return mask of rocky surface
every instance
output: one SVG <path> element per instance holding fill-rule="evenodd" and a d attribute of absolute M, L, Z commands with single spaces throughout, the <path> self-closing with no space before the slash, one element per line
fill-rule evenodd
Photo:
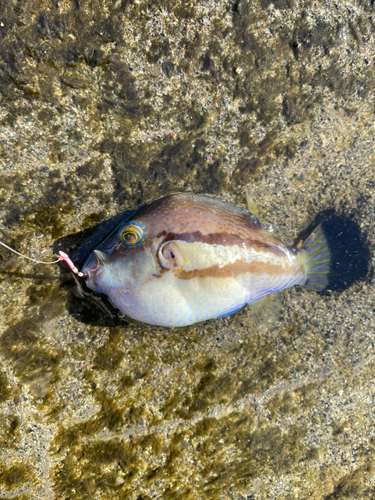
<path fill-rule="evenodd" d="M 374 81 L 375 11 L 371 0 L 297 0 L 209 1 L 9 0 L 0 5 L 0 238 L 23 253 L 44 260 L 52 260 L 52 244 L 74 250 L 97 222 L 170 192 L 189 191 L 211 194 L 244 206 L 246 185 L 251 184 L 254 201 L 285 241 L 298 241 L 323 219 L 332 237 L 334 261 L 331 291 L 321 295 L 298 287 L 284 292 L 282 319 L 263 332 L 253 326 L 249 308 L 226 318 L 175 330 L 108 321 L 89 306 L 73 298 L 66 281 L 67 269 L 30 264 L 1 249 L 0 398 L 0 498 L 20 499 L 271 499 L 370 499 L 375 497 L 375 426 L 374 283 L 373 279 L 375 158 Z"/>

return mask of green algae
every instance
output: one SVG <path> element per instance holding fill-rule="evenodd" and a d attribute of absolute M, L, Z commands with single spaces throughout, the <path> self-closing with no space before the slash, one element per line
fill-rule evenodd
<path fill-rule="evenodd" d="M 298 414 L 302 408 L 306 411 L 311 410 L 317 402 L 318 397 L 317 393 L 318 385 L 317 383 L 311 383 L 309 384 L 305 384 L 293 391 L 285 392 L 278 392 L 272 397 L 268 401 L 264 406 L 270 411 L 270 418 L 274 419 L 278 417 L 290 415 L 289 416 Z"/>
<path fill-rule="evenodd" d="M 7 401 L 11 396 L 13 391 L 11 389 L 8 378 L 5 373 L 1 372 L 0 373 L 0 403 Z"/>
<path fill-rule="evenodd" d="M 284 435 L 279 427 L 267 424 L 257 429 L 255 418 L 237 413 L 229 417 L 218 419 L 204 419 L 189 431 L 176 431 L 169 443 L 153 434 L 131 439 L 126 443 L 120 440 L 97 442 L 89 444 L 83 448 L 79 444 L 76 451 L 81 458 L 83 466 L 79 481 L 74 472 L 72 457 L 67 457 L 62 468 L 57 471 L 58 490 L 69 496 L 84 491 L 91 492 L 95 488 L 99 488 L 105 499 L 116 492 L 117 498 L 124 498 L 132 493 L 138 492 L 138 475 L 143 485 L 145 478 L 150 485 L 169 483 L 169 487 L 165 489 L 169 498 L 174 498 L 178 490 L 176 481 L 182 472 L 179 468 L 183 452 L 196 456 L 184 473 L 195 476 L 195 488 L 185 489 L 187 495 L 205 494 L 205 498 L 216 498 L 221 491 L 229 486 L 242 490 L 252 480 L 268 471 L 282 473 L 288 471 L 308 454 L 303 442 L 306 432 L 306 427 L 292 426 Z M 160 454 L 166 457 L 163 465 L 151 466 Z M 116 466 L 114 471 L 105 473 L 102 469 L 104 463 L 107 471 L 115 461 Z M 115 481 L 121 471 L 121 484 Z M 231 457 L 228 461 L 227 449 L 231 449 Z M 143 455 L 147 449 L 152 455 Z M 90 482 L 85 481 L 84 477 L 90 477 Z M 198 440 L 198 446 L 192 444 Z M 197 469 L 198 462 L 202 465 Z M 103 483 L 103 477 L 108 479 Z"/>
<path fill-rule="evenodd" d="M 135 386 L 136 385 L 136 381 L 129 375 L 123 375 L 120 379 L 119 385 L 120 383 L 120 389 L 123 390 L 129 389 Z"/>
<path fill-rule="evenodd" d="M 22 221 L 22 226 L 27 228 L 31 227 L 38 231 L 43 231 L 44 234 L 49 233 L 52 238 L 57 238 L 66 232 L 66 224 L 63 222 L 62 207 L 56 206 L 49 206 L 38 210 L 34 210 L 25 215 Z M 63 209 L 66 213 L 66 208 Z"/>
<path fill-rule="evenodd" d="M 277 393 L 274 397 L 270 399 L 266 405 L 266 408 L 270 410 L 270 414 L 273 419 L 278 415 L 293 415 L 299 412 L 299 403 L 294 392 L 290 393 L 282 393 L 284 394 Z"/>
<path fill-rule="evenodd" d="M 32 380 L 45 370 L 50 370 L 57 367 L 61 355 L 52 351 L 44 346 L 44 341 L 37 336 L 35 332 L 36 323 L 31 320 L 24 320 L 7 329 L 1 337 L 2 343 L 1 350 L 6 359 L 10 360 L 17 376 L 23 377 L 27 380 Z"/>
<path fill-rule="evenodd" d="M 124 425 L 126 418 L 124 414 L 129 405 L 127 405 L 124 407 L 119 406 L 114 398 L 110 398 L 105 391 L 99 391 L 101 390 L 95 392 L 95 397 L 101 406 L 101 410 L 96 418 L 97 431 L 105 427 L 111 430 L 115 430 L 120 429 Z M 137 417 L 137 412 L 136 407 L 132 406 L 128 411 L 131 416 Z M 135 423 L 131 417 L 130 419 L 134 423 Z"/>
<path fill-rule="evenodd" d="M 189 382 L 189 389 L 180 387 L 174 391 L 162 408 L 165 418 L 169 418 L 173 415 L 178 415 L 183 418 L 190 418 L 197 412 L 205 411 L 215 404 L 226 404 L 237 401 L 245 396 L 252 395 L 263 392 L 273 385 L 277 379 L 288 377 L 289 373 L 288 367 L 294 356 L 283 347 L 276 350 L 274 340 L 265 336 L 259 337 L 251 342 L 244 343 L 241 347 L 230 349 L 229 353 L 218 354 L 217 358 L 207 357 L 189 367 L 188 370 L 191 375 L 191 382 Z M 228 366 L 226 358 L 236 359 L 236 365 L 232 367 Z M 299 369 L 304 369 L 303 365 L 299 363 Z"/>
<path fill-rule="evenodd" d="M 331 493 L 324 497 L 325 500 L 340 500 L 361 498 L 370 500 L 375 492 L 375 488 L 366 486 L 366 481 L 373 472 L 373 465 L 370 463 L 366 463 L 356 468 L 351 472 L 339 478 L 335 483 L 332 493 Z"/>
<path fill-rule="evenodd" d="M 7 466 L 4 464 L 0 464 L 0 484 L 6 491 L 10 491 L 23 485 L 28 482 L 33 478 L 33 474 L 30 465 L 21 463 L 18 463 L 11 466 Z"/>
<path fill-rule="evenodd" d="M 65 294 L 57 288 L 56 284 L 43 283 L 30 285 L 26 292 L 28 312 L 23 319 L 12 318 L 8 327 L 2 334 L 0 352 L 13 369 L 15 375 L 19 378 L 23 385 L 27 385 L 32 395 L 37 399 L 43 399 L 47 402 L 53 388 L 53 384 L 59 379 L 59 365 L 64 355 L 63 351 L 59 351 L 46 342 L 42 331 L 41 325 L 59 316 L 64 308 Z M 2 391 L 6 390 L 4 385 Z"/>
<path fill-rule="evenodd" d="M 9 449 L 13 448 L 19 443 L 21 435 L 20 432 L 21 422 L 19 416 L 12 413 L 8 414 L 0 414 L 0 446 Z"/>
<path fill-rule="evenodd" d="M 83 375 L 101 409 L 90 419 L 68 428 L 61 427 L 53 442 L 53 448 L 61 453 L 69 448 L 74 455 L 86 457 L 87 439 L 95 439 L 95 434 L 105 428 L 117 432 L 150 422 L 157 424 L 179 417 L 188 419 L 219 405 L 234 401 L 248 394 L 253 394 L 273 384 L 277 377 L 284 376 L 288 373 L 286 359 L 278 353 L 275 358 L 275 342 L 271 335 L 269 338 L 259 337 L 258 342 L 243 345 L 238 348 L 228 347 L 228 351 L 203 356 L 194 363 L 188 363 L 184 368 L 179 390 L 174 389 L 165 395 L 164 405 L 160 409 L 164 418 L 152 419 L 146 407 L 138 402 L 147 400 L 146 391 L 138 382 L 144 375 L 134 367 L 143 366 L 146 358 L 151 366 L 158 362 L 158 357 L 147 357 L 147 350 L 154 352 L 155 347 L 141 342 L 138 347 L 125 351 L 126 371 L 118 380 L 118 396 L 112 398 L 105 389 L 98 389 L 97 374 L 104 370 L 117 374 L 110 366 L 105 365 L 98 370 L 86 370 Z M 269 470 L 279 473 L 288 470 L 301 460 L 316 460 L 316 450 L 306 448 L 303 444 L 307 426 L 292 426 L 286 434 L 277 426 L 265 421 L 260 425 L 255 414 L 250 415 L 246 412 L 221 418 L 203 418 L 191 429 L 179 431 L 175 429 L 169 439 L 146 434 L 142 440 L 133 436 L 126 441 L 111 442 L 111 447 L 120 447 L 113 454 L 123 453 L 124 447 L 137 455 L 138 462 L 134 464 L 143 479 L 142 483 L 163 485 L 163 490 L 170 498 L 174 498 L 180 490 L 182 456 L 193 454 L 195 458 L 187 472 L 200 479 L 185 492 L 188 498 L 200 493 L 207 498 L 216 498 L 218 492 L 229 484 L 241 490 L 255 478 Z M 55 470 L 59 490 L 73 496 L 69 483 L 75 484 L 75 492 L 99 488 L 104 499 L 115 493 L 119 499 L 134 494 L 146 494 L 133 476 L 121 475 L 120 485 L 116 483 L 118 477 L 113 472 L 105 488 L 101 481 L 100 463 L 96 464 L 94 456 L 89 475 L 92 482 L 87 482 L 62 474 L 60 469 Z M 309 391 L 309 387 L 295 391 L 278 399 L 274 397 L 269 406 L 271 418 L 278 419 L 281 414 L 295 414 L 296 409 Z M 112 343 L 122 352 L 124 339 L 120 328 L 114 328 L 103 348 L 111 355 Z M 236 458 L 226 474 L 227 458 L 223 450 L 235 448 Z M 162 385 L 149 394 L 152 398 L 165 391 Z M 224 362 L 229 353 L 229 359 L 237 359 L 233 370 L 230 362 Z M 71 457 L 64 462 L 64 470 L 69 471 Z M 164 465 L 157 464 L 160 455 L 167 458 Z M 171 348 L 178 341 L 169 336 L 168 342 Z M 255 379 L 250 383 L 249 365 Z M 266 357 L 275 359 L 264 366 Z M 197 460 L 204 465 L 196 469 Z M 146 449 L 148 458 L 142 456 Z M 285 456 L 280 450 L 288 450 Z M 127 391 L 131 391 L 131 397 L 127 396 Z M 174 483 L 168 486 L 165 481 Z M 287 335 L 286 331 L 279 336 Z"/>
<path fill-rule="evenodd" d="M 99 214 L 95 212 L 94 213 L 88 214 L 86 214 L 82 222 L 82 229 L 91 228 L 94 226 L 99 222 L 101 218 Z"/>
<path fill-rule="evenodd" d="M 25 193 L 29 172 L 4 176 L 5 193 L 1 195 L 0 204 L 6 207 L 10 193 L 18 198 L 8 204 L 6 222 L 15 234 L 10 243 L 21 250 L 28 235 L 36 231 L 55 239 L 73 230 L 72 223 L 86 229 L 103 219 L 107 204 L 132 206 L 176 188 L 212 193 L 235 192 L 277 160 L 290 161 L 297 152 L 297 141 L 281 130 L 290 130 L 317 115 L 328 94 L 334 105 L 353 115 L 357 103 L 368 98 L 373 78 L 372 68 L 346 75 L 343 59 L 328 52 L 340 46 L 339 25 L 308 19 L 306 13 L 291 26 L 294 3 L 288 0 L 262 1 L 249 4 L 227 4 L 235 25 L 231 31 L 214 15 L 208 41 L 197 26 L 203 21 L 194 2 L 145 2 L 139 11 L 129 2 L 113 5 L 77 2 L 60 10 L 49 2 L 19 12 L 4 4 L 1 8 L 1 21 L 21 31 L 14 44 L 9 33 L 1 40 L 6 71 L 1 68 L 2 91 L 9 102 L 2 125 L 14 127 L 20 119 L 31 117 L 32 107 L 48 106 L 37 112 L 40 128 L 46 128 L 48 172 L 32 172 L 33 179 L 43 187 L 43 193 Z M 91 336 L 102 334 L 96 328 L 80 333 L 79 341 L 59 353 L 47 343 L 40 324 L 63 313 L 64 298 L 53 285 L 27 284 L 24 308 L 15 318 L 13 306 L 8 308 L 12 322 L 3 335 L 2 354 L 19 380 L 19 389 L 3 393 L 6 401 L 16 396 L 26 382 L 35 398 L 44 393 L 29 384 L 46 379 L 48 391 L 38 409 L 49 412 L 50 423 L 59 419 L 69 401 L 52 400 L 55 381 L 59 381 L 62 360 L 90 359 L 94 367 L 75 376 L 100 408 L 95 415 L 75 425 L 66 419 L 53 443 L 61 453 L 53 470 L 57 493 L 66 498 L 82 498 L 98 495 L 102 498 L 152 498 L 151 488 L 164 498 L 221 498 L 224 492 L 238 499 L 252 487 L 254 478 L 264 482 L 282 474 L 292 474 L 295 487 L 311 479 L 309 465 L 324 455 L 324 449 L 306 446 L 306 424 L 285 425 L 286 419 L 310 416 L 314 407 L 319 408 L 319 384 L 313 383 L 272 396 L 264 405 L 270 421 L 260 420 L 252 409 L 216 418 L 205 417 L 245 398 L 257 406 L 257 395 L 265 393 L 279 382 L 307 372 L 306 352 L 315 360 L 331 352 L 327 339 L 303 329 L 306 316 L 274 335 L 261 336 L 247 331 L 248 317 L 243 311 L 233 319 L 166 335 L 153 328 L 110 330 L 109 338 L 91 346 Z M 154 104 L 152 83 L 142 89 L 142 77 L 126 66 L 119 47 L 133 43 L 118 27 L 129 15 L 143 43 L 149 41 L 151 27 L 145 27 L 158 5 L 177 18 L 177 27 L 168 26 L 144 49 L 147 60 L 161 70 L 161 78 L 170 83 L 180 72 L 188 79 L 198 63 L 200 72 L 195 86 L 206 85 L 219 108 L 207 113 L 201 99 L 185 98 L 180 90 L 162 96 L 161 111 Z M 228 131 L 229 142 L 239 141 L 241 152 L 232 177 L 219 147 L 218 160 L 207 161 L 210 142 L 205 133 L 225 109 L 220 103 L 222 95 L 240 104 L 241 124 Z M 335 485 L 326 498 L 371 498 L 370 490 L 359 479 L 371 475 L 371 469 L 359 467 L 357 473 L 341 475 L 326 473 L 324 485 Z M 181 123 L 181 130 L 174 137 L 164 128 L 156 140 L 137 143 L 131 133 L 143 132 L 162 115 L 170 127 Z M 90 147 L 109 159 L 108 173 L 102 159 L 70 165 L 88 133 L 95 135 Z M 1 421 L 1 443 L 19 442 L 20 423 L 15 415 Z M 186 20 L 197 19 L 191 35 L 181 34 L 179 46 L 183 56 L 175 55 L 171 41 Z M 357 40 L 366 35 L 370 24 L 363 14 L 349 28 Z M 57 124 L 57 118 L 68 118 L 71 110 L 61 98 L 71 98 L 71 109 L 85 117 L 85 123 Z M 314 50 L 326 52 L 322 70 L 311 72 L 308 65 L 314 65 Z M 264 40 L 258 27 L 268 18 L 276 38 Z M 167 436 L 153 433 L 135 437 L 150 425 L 161 425 L 168 429 Z M 97 432 L 125 433 L 125 439 L 96 440 Z M 222 333 L 229 344 L 231 334 L 241 335 L 244 344 L 221 347 Z M 329 423 L 337 440 L 342 439 L 342 421 Z M 223 53 L 232 31 L 239 50 Z M 31 105 L 22 109 L 15 101 L 22 95 Z M 351 390 L 356 383 L 347 366 L 347 379 Z M 57 135 L 62 131 L 71 144 L 68 149 Z M 316 415 L 316 424 L 327 425 L 325 415 Z M 26 147 L 39 140 L 31 130 Z M 371 364 L 362 378 L 370 380 L 374 370 Z M 282 20 L 273 18 L 273 9 L 282 10 Z M 101 208 L 92 208 L 88 200 L 96 198 Z M 117 120 L 119 127 L 114 133 L 108 126 Z M 253 131 L 259 124 L 265 128 L 264 134 Z M 304 1 L 297 4 L 307 9 L 312 2 Z M 361 3 L 365 11 L 371 12 L 367 2 Z M 40 75 L 32 73 L 37 61 Z M 234 117 L 229 113 L 224 128 Z M 83 219 L 76 222 L 76 210 Z"/>
<path fill-rule="evenodd" d="M 99 370 L 115 370 L 120 364 L 124 357 L 124 353 L 122 349 L 117 346 L 120 344 L 123 334 L 119 331 L 112 328 L 110 336 L 107 342 L 103 345 L 97 349 L 96 354 L 94 360 L 95 368 Z"/>
<path fill-rule="evenodd" d="M 160 438 L 153 434 L 148 434 L 142 437 L 132 439 L 126 443 L 121 439 L 90 442 L 83 450 L 79 447 L 74 450 L 79 453 L 82 466 L 82 474 L 72 468 L 74 461 L 74 455 L 67 456 L 62 467 L 58 469 L 57 482 L 57 490 L 68 498 L 72 498 L 76 495 L 90 494 L 98 490 L 104 494 L 104 498 L 109 498 L 115 491 L 117 498 L 125 498 L 129 491 L 128 486 L 137 481 L 139 474 L 142 454 L 149 452 L 159 454 L 161 450 Z"/>
<path fill-rule="evenodd" d="M 305 426 L 291 425 L 285 435 L 278 426 L 266 425 L 254 428 L 255 422 L 249 417 L 237 414 L 225 419 L 212 419 L 209 423 L 205 438 L 202 442 L 198 452 L 207 464 L 201 473 L 206 481 L 206 491 L 212 495 L 217 494 L 226 484 L 233 484 L 240 488 L 246 485 L 252 479 L 271 472 L 281 474 L 291 469 L 306 453 L 306 448 L 303 442 L 307 430 Z M 231 463 L 227 465 L 226 449 L 234 448 Z M 203 456 L 209 455 L 211 464 Z"/>
<path fill-rule="evenodd" d="M 80 452 L 81 472 L 74 465 L 74 454 L 68 456 L 61 468 L 59 468 L 56 487 L 59 494 L 63 495 L 65 499 L 76 498 L 81 498 L 85 496 L 90 496 L 95 492 L 100 491 L 105 494 L 103 498 L 107 498 L 114 493 L 117 492 L 117 498 L 124 498 L 121 490 L 125 490 L 127 484 L 133 480 L 136 476 L 138 471 L 137 467 L 139 460 L 136 454 L 131 450 L 131 446 L 121 441 L 99 441 L 90 444 Z M 117 482 L 120 477 L 121 482 Z"/>

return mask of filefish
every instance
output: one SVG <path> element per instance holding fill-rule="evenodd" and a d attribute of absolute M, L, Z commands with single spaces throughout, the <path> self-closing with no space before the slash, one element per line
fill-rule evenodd
<path fill-rule="evenodd" d="M 206 196 L 187 193 L 182 193 L 163 197 L 142 208 L 127 221 L 120 224 L 88 255 L 79 274 L 84 277 L 88 288 L 108 296 L 109 300 L 121 313 L 140 322 L 169 327 L 184 326 L 234 313 L 247 304 L 256 304 L 267 296 L 297 284 L 318 291 L 324 290 L 327 286 L 330 263 L 330 252 L 322 228 L 318 226 L 300 248 L 285 244 L 268 231 L 250 201 L 248 210 L 244 210 L 224 201 Z"/>
<path fill-rule="evenodd" d="M 330 251 L 321 226 L 317 227 L 300 248 L 285 244 L 268 231 L 248 198 L 249 210 L 244 210 L 224 201 L 201 195 L 183 193 L 163 197 L 142 208 L 128 220 L 120 224 L 88 255 L 79 274 L 85 279 L 88 288 L 106 295 L 112 304 L 123 314 L 140 322 L 169 327 L 179 327 L 232 314 L 248 304 L 258 304 L 268 296 L 293 285 L 298 285 L 318 291 L 323 291 L 327 287 L 330 264 Z"/>

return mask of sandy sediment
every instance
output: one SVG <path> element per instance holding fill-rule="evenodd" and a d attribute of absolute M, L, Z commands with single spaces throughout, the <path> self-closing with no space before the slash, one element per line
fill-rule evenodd
<path fill-rule="evenodd" d="M 334 267 L 337 274 L 328 293 L 320 294 L 297 287 L 284 292 L 281 320 L 264 331 L 254 328 L 249 308 L 225 318 L 174 330 L 109 320 L 70 294 L 67 270 L 30 264 L 0 249 L 0 498 L 46 499 L 276 499 L 311 498 L 315 499 L 374 498 L 374 452 L 375 295 L 373 278 L 375 158 L 374 79 L 375 18 L 372 2 L 279 0 L 181 2 L 177 1 L 57 1 L 31 2 L 8 1 L 0 10 L 0 231 L 1 239 L 29 256 L 50 260 L 54 242 L 73 253 L 98 222 L 170 192 L 189 191 L 210 194 L 245 207 L 245 186 L 250 184 L 253 198 L 269 224 L 286 241 L 297 243 L 322 220 L 335 236 Z"/>

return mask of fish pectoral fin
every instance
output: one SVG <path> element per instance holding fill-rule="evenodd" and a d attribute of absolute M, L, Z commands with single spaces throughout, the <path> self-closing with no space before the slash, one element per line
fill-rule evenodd
<path fill-rule="evenodd" d="M 271 293 L 259 300 L 250 304 L 251 313 L 254 326 L 257 330 L 267 330 L 275 324 L 279 318 L 281 312 L 282 306 L 281 293 Z"/>

